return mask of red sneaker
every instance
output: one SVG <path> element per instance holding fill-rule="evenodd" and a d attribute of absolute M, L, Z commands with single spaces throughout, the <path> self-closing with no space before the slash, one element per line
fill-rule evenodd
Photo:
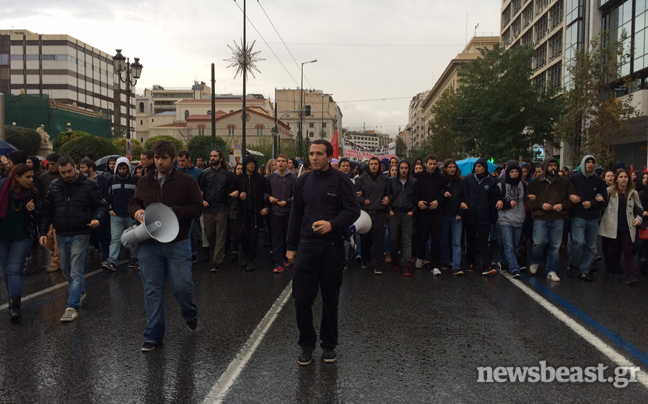
<path fill-rule="evenodd" d="M 273 271 L 273 273 L 280 273 L 284 271 L 284 267 L 280 265 L 275 265 L 275 267 Z"/>
<path fill-rule="evenodd" d="M 291 265 L 290 261 L 287 259 L 285 259 L 283 265 L 284 268 L 290 267 Z"/>
<path fill-rule="evenodd" d="M 394 266 L 393 264 L 392 269 L 392 270 L 397 271 L 401 270 L 400 269 L 398 266 Z"/>
<path fill-rule="evenodd" d="M 408 277 L 412 276 L 409 267 L 409 265 L 405 264 L 403 266 L 403 275 L 407 277 Z"/>

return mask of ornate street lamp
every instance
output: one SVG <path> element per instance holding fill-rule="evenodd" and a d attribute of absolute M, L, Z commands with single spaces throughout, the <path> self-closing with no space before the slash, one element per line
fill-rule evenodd
<path fill-rule="evenodd" d="M 139 63 L 139 58 L 134 58 L 135 61 L 131 64 L 128 58 L 124 57 L 121 52 L 121 49 L 116 49 L 117 53 L 113 58 L 113 65 L 119 76 L 120 81 L 126 84 L 127 102 L 127 127 L 126 138 L 130 140 L 131 120 L 131 110 L 130 106 L 131 96 L 131 87 L 136 85 L 137 81 L 141 76 L 143 65 Z M 120 108 L 121 100 L 119 96 L 117 108 Z M 122 73 L 125 73 L 125 77 L 122 79 Z"/>

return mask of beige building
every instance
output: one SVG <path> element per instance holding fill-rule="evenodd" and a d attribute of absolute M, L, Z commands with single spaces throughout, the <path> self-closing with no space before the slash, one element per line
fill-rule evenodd
<path fill-rule="evenodd" d="M 151 128 L 151 136 L 162 135 L 168 135 L 173 136 L 185 142 L 196 136 L 211 136 L 212 120 L 211 115 L 190 115 L 186 121 L 177 122 L 159 125 Z M 246 108 L 248 118 L 246 122 L 246 143 L 249 147 L 263 139 L 272 139 L 272 131 L 275 122 L 274 117 L 259 107 Z M 242 109 L 230 112 L 218 110 L 214 115 L 216 126 L 215 134 L 230 144 L 241 144 L 242 134 Z M 278 135 L 283 142 L 289 141 L 290 133 L 288 125 L 280 121 L 277 124 Z"/>
<path fill-rule="evenodd" d="M 431 91 L 428 92 L 421 105 L 422 111 L 422 121 L 427 129 L 432 118 L 432 109 L 443 93 L 449 90 L 452 91 L 456 90 L 460 84 L 458 72 L 460 67 L 465 63 L 472 61 L 478 58 L 480 54 L 480 49 L 484 48 L 492 50 L 500 45 L 500 38 L 496 36 L 486 36 L 484 37 L 473 37 L 462 53 L 460 53 L 453 59 L 450 62 L 435 84 Z"/>
<path fill-rule="evenodd" d="M 164 134 L 169 131 L 181 131 L 187 137 L 185 129 L 190 117 L 210 116 L 212 112 L 210 94 L 204 94 L 211 90 L 202 83 L 195 83 L 193 89 L 177 90 L 166 90 L 164 94 L 176 96 L 185 93 L 195 98 L 176 99 L 173 103 L 173 109 L 169 110 L 167 103 L 159 104 L 160 99 L 164 102 L 164 98 L 154 98 L 153 95 L 161 95 L 161 90 L 155 90 L 151 92 L 144 91 L 149 97 L 142 96 L 137 98 L 138 105 L 136 138 L 142 142 L 146 141 L 149 137 Z M 242 97 L 237 95 L 215 95 L 215 104 L 217 113 L 228 114 L 242 109 Z M 272 103 L 262 95 L 256 94 L 249 94 L 246 101 L 246 109 L 255 108 L 269 116 L 274 116 L 274 111 Z M 250 128 L 246 127 L 246 131 L 249 135 Z M 211 117 L 210 120 L 210 130 L 209 135 L 211 135 Z M 202 87 L 196 90 L 196 86 Z M 157 113 L 149 113 L 157 110 Z"/>
<path fill-rule="evenodd" d="M 334 133 L 342 128 L 342 120 L 343 116 L 341 111 L 331 94 L 327 94 L 320 90 L 314 90 L 304 89 L 304 106 L 310 106 L 311 110 L 310 116 L 303 116 L 304 130 L 303 128 L 304 142 L 308 137 L 311 141 L 318 139 L 332 140 Z M 300 99 L 301 91 L 298 89 L 275 89 L 275 97 L 277 108 L 277 117 L 289 125 L 291 136 L 297 140 L 300 117 L 300 113 L 290 111 L 299 111 L 300 107 Z"/>
<path fill-rule="evenodd" d="M 389 145 L 391 140 L 387 134 L 378 133 L 374 131 L 364 131 L 362 132 L 347 132 L 345 137 L 355 143 L 363 147 L 381 147 Z"/>

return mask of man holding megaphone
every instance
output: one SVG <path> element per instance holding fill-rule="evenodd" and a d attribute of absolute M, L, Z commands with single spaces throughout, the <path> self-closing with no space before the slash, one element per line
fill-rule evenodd
<path fill-rule="evenodd" d="M 160 229 L 164 234 L 165 226 L 180 224 L 177 237 L 169 242 L 158 241 L 155 234 L 138 244 L 138 256 L 142 281 L 144 288 L 147 324 L 144 334 L 144 342 L 141 348 L 142 352 L 152 351 L 162 343 L 165 328 L 164 299 L 165 280 L 168 280 L 172 291 L 180 308 L 180 312 L 190 331 L 197 330 L 197 309 L 194 303 L 194 286 L 192 276 L 191 247 L 189 237 L 189 232 L 192 220 L 199 218 L 203 210 L 202 195 L 197 182 L 188 174 L 177 171 L 173 165 L 176 155 L 175 147 L 169 141 L 161 141 L 156 143 L 152 150 L 156 169 L 150 169 L 138 183 L 133 199 L 129 202 L 129 212 L 140 223 L 144 222 L 146 209 L 152 204 L 161 203 L 171 208 L 174 217 L 160 216 L 155 223 L 156 232 Z"/>

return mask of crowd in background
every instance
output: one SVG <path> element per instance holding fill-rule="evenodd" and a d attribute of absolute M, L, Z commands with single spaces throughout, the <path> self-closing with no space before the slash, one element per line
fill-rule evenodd
<path fill-rule="evenodd" d="M 488 277 L 507 270 L 515 279 L 526 269 L 536 275 L 542 266 L 547 279 L 558 282 L 562 274 L 591 282 L 599 260 L 603 260 L 606 275 L 622 276 L 629 285 L 648 275 L 648 246 L 643 238 L 648 172 L 628 172 L 620 161 L 607 171 L 597 165 L 595 156 L 585 156 L 576 169 L 561 167 L 551 155 L 539 162 L 512 160 L 489 171 L 489 161 L 480 157 L 465 176 L 455 161 L 430 155 L 411 162 L 394 157 L 356 162 L 334 159 L 331 168 L 342 171 L 353 181 L 360 206 L 371 220 L 371 229 L 363 234 L 345 235 L 346 269 L 354 262 L 380 276 L 387 267 L 409 277 L 426 266 L 436 276 L 447 270 L 458 277 L 472 271 Z M 23 274 L 43 270 L 50 273 L 61 270 L 61 263 L 75 255 L 60 257 L 59 241 L 74 243 L 78 232 L 66 232 L 76 213 L 58 209 L 60 198 L 69 198 L 62 206 L 74 207 L 77 197 L 88 201 L 79 204 L 79 211 L 87 210 L 85 217 L 91 253 L 102 255 L 102 268 L 113 272 L 127 259 L 131 268 L 138 268 L 137 249 L 123 249 L 120 240 L 123 231 L 135 223 L 128 208 L 140 179 L 155 169 L 153 153 L 145 150 L 135 168 L 125 157 L 110 157 L 98 167 L 91 154 L 75 165 L 71 159 L 52 153 L 43 160 L 16 150 L 0 163 L 0 265 L 8 292 L 11 320 L 19 321 Z M 211 152 L 208 160 L 198 156 L 194 163 L 186 150 L 179 151 L 173 168 L 194 178 L 202 193 L 203 214 L 191 224 L 192 263 L 202 258 L 214 273 L 221 270 L 226 256 L 248 272 L 256 269 L 259 233 L 265 233 L 263 251 L 269 251 L 273 261 L 272 271 L 279 274 L 292 265 L 286 257 L 286 238 L 296 178 L 311 170 L 309 159 L 299 160 L 282 154 L 260 166 L 252 155 L 233 165 L 219 149 Z M 68 195 L 60 188 L 65 183 L 81 187 Z M 567 265 L 561 264 L 560 250 L 566 248 Z M 79 290 L 76 308 L 85 296 L 85 290 Z M 75 270 L 65 276 L 73 284 Z M 78 175 L 97 185 L 90 188 Z M 70 178 L 64 177 L 62 167 L 68 167 Z M 321 203 L 336 204 L 335 197 Z M 84 268 L 73 262 L 77 273 Z"/>

